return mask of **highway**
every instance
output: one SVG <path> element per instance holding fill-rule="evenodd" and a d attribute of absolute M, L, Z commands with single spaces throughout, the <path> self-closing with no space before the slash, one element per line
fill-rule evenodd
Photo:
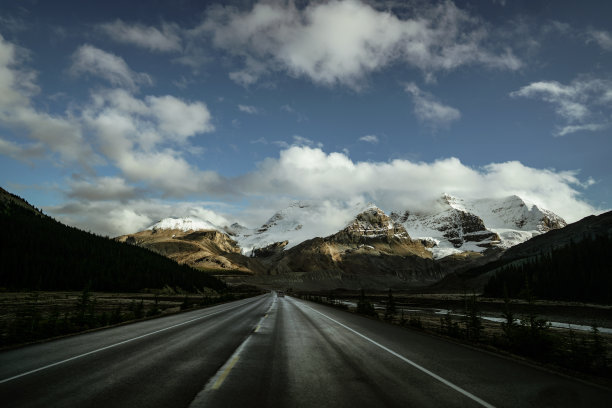
<path fill-rule="evenodd" d="M 208 308 L 112 328 L 0 352 L 0 405 L 6 407 L 385 407 L 612 407 L 612 390 L 591 385 L 512 360 L 439 338 L 291 297 L 278 297 L 273 293 Z"/>

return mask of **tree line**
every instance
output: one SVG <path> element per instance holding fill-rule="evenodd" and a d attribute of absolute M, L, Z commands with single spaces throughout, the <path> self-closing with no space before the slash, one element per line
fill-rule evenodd
<path fill-rule="evenodd" d="M 11 201 L 0 202 L 0 287 L 11 290 L 81 290 L 85 287 L 98 291 L 118 291 L 122 292 L 137 291 L 147 288 L 158 289 L 168 286 L 190 291 L 207 287 L 218 291 L 226 288 L 224 282 L 186 265 L 180 265 L 174 261 L 146 249 L 119 242 L 71 227 L 66 226 L 55 220 Z"/>

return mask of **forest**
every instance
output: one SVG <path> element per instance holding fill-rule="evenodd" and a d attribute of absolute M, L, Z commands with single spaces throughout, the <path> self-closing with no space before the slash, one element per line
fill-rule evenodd
<path fill-rule="evenodd" d="M 180 265 L 169 259 L 146 249 L 119 242 L 65 225 L 41 213 L 16 196 L 0 201 L 0 288 L 7 290 L 82 290 L 86 288 L 98 291 L 129 292 L 167 287 L 176 288 L 191 292 L 207 287 L 219 291 L 227 288 L 223 282 L 211 276 L 185 265 Z"/>
<path fill-rule="evenodd" d="M 612 248 L 611 237 L 603 235 L 584 239 L 579 242 L 574 242 L 533 258 L 513 262 L 498 269 L 485 286 L 483 296 L 502 297 L 506 295 L 512 298 L 520 297 L 522 292 L 528 287 L 532 290 L 536 297 L 543 299 L 601 303 L 610 304 L 612 300 L 612 258 L 610 252 Z"/>

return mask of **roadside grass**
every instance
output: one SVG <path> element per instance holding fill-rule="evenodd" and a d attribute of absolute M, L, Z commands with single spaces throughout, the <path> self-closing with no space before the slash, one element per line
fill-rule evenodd
<path fill-rule="evenodd" d="M 81 292 L 65 291 L 0 292 L 0 349 L 16 346 L 91 330 L 179 312 L 259 295 L 263 292 L 254 288 L 242 288 L 221 293 L 212 290 L 196 293 L 187 293 L 167 286 L 163 289 L 146 291 L 142 293 L 125 293 L 91 292 L 85 289 Z"/>

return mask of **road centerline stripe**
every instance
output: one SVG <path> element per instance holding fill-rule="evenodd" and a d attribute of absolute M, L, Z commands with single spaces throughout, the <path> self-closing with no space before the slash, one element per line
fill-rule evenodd
<path fill-rule="evenodd" d="M 362 334 L 348 326 L 305 304 L 297 301 L 295 302 L 315 312 L 337 324 L 391 354 L 417 369 L 439 381 L 451 388 L 476 402 L 481 405 L 488 408 L 496 408 L 480 398 L 449 381 L 411 360 L 394 351 L 370 338 Z"/>
<path fill-rule="evenodd" d="M 4 379 L 0 380 L 0 384 L 8 382 L 46 369 L 66 363 L 89 355 L 112 348 L 140 339 L 184 325 L 208 317 L 227 311 L 240 307 L 253 302 L 246 302 L 238 305 L 211 313 L 180 323 L 161 329 L 151 332 L 129 339 L 110 345 L 75 356 L 50 364 L 26 372 Z"/>
<path fill-rule="evenodd" d="M 196 396 L 189 406 L 191 408 L 204 406 L 204 403 L 206 396 L 209 392 L 218 390 L 229 375 L 231 371 L 239 360 L 243 351 L 253 336 L 253 333 L 258 332 L 264 321 L 268 316 L 275 304 L 273 301 L 272 303 L 253 330 L 237 348 L 223 365 L 208 381 L 202 390 Z"/>

